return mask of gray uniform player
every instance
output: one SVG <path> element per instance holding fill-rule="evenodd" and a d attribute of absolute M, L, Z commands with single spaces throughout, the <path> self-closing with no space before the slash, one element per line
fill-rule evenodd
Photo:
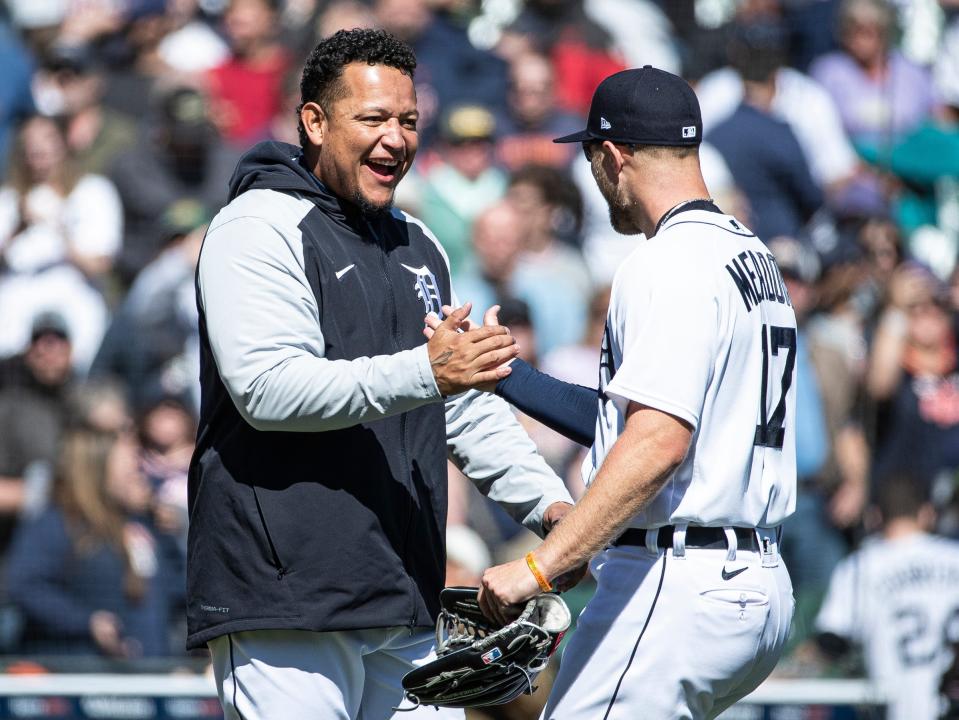
<path fill-rule="evenodd" d="M 682 78 L 648 67 L 620 72 L 604 80 L 594 95 L 586 131 L 559 140 L 582 141 L 595 179 L 609 205 L 612 224 L 620 233 L 647 235 L 616 273 L 603 345 L 595 438 L 584 468 L 587 493 L 544 542 L 527 557 L 486 571 L 480 600 L 488 614 L 509 616 L 515 604 L 552 586 L 552 581 L 590 558 L 598 586 L 568 646 L 544 716 L 548 718 L 711 718 L 756 687 L 774 667 L 786 638 L 793 609 L 792 586 L 778 553 L 778 527 L 795 507 L 795 405 L 796 319 L 774 257 L 757 237 L 733 217 L 723 214 L 709 199 L 696 154 L 702 130 L 696 96 Z"/>
<path fill-rule="evenodd" d="M 862 646 L 868 676 L 890 696 L 889 720 L 934 720 L 940 717 L 939 687 L 941 676 L 952 660 L 951 646 L 959 640 L 959 543 L 927 533 L 933 512 L 913 478 L 897 476 L 880 482 L 879 507 L 883 522 L 881 535 L 870 540 L 836 567 L 816 623 L 824 648 L 837 648 L 837 638 Z"/>

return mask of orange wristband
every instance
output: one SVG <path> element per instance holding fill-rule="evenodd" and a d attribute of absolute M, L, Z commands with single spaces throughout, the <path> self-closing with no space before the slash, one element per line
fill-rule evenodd
<path fill-rule="evenodd" d="M 525 559 L 528 566 L 540 587 L 545 592 L 553 591 L 553 587 L 550 583 L 544 576 L 536 565 L 532 550 L 526 554 Z"/>

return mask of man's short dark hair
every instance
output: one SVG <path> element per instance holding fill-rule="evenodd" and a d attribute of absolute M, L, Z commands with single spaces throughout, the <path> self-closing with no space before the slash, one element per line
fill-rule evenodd
<path fill-rule="evenodd" d="M 894 472 L 881 477 L 877 483 L 876 494 L 876 502 L 884 524 L 899 518 L 916 518 L 923 506 L 930 501 L 929 486 L 919 478 L 905 472 Z"/>
<path fill-rule="evenodd" d="M 412 79 L 416 66 L 415 56 L 409 45 L 383 30 L 357 29 L 341 30 L 320 42 L 313 50 L 305 64 L 300 84 L 301 92 L 301 104 L 297 107 L 298 127 L 301 146 L 306 147 L 308 139 L 299 115 L 304 103 L 315 101 L 328 113 L 333 103 L 346 95 L 346 90 L 341 80 L 344 67 L 352 62 L 364 62 L 371 65 L 382 64 L 399 70 Z"/>

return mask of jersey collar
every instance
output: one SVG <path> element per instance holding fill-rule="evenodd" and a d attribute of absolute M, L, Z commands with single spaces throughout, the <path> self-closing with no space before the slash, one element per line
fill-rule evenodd
<path fill-rule="evenodd" d="M 657 235 L 665 223 L 680 213 L 693 210 L 702 210 L 722 214 L 722 210 L 715 204 L 710 197 L 705 199 L 695 199 L 684 201 L 675 206 L 669 210 L 659 219 L 653 232 L 653 236 Z"/>

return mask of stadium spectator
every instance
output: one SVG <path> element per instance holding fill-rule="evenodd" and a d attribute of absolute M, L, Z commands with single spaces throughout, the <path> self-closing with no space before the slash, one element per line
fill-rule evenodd
<path fill-rule="evenodd" d="M 177 396 L 195 408 L 196 387 L 199 369 L 195 338 L 198 319 L 195 302 L 194 275 L 203 236 L 210 217 L 203 206 L 192 200 L 179 200 L 171 205 L 160 219 L 165 244 L 159 255 L 140 272 L 114 315 L 90 371 L 91 377 L 113 377 L 123 382 L 133 406 L 139 408 L 149 399 L 163 394 Z"/>
<path fill-rule="evenodd" d="M 837 40 L 833 24 L 841 0 L 790 0 L 781 4 L 784 24 L 790 29 L 790 64 L 798 70 L 805 72 L 814 59 L 837 49 Z"/>
<path fill-rule="evenodd" d="M 37 73 L 35 88 L 36 102 L 42 113 L 49 116 L 60 116 L 65 126 L 65 137 L 78 172 L 85 173 L 106 174 L 115 157 L 135 144 L 137 133 L 134 120 L 103 105 L 102 99 L 105 85 L 105 74 L 91 47 L 80 45 L 57 44 L 49 50 L 42 70 Z"/>
<path fill-rule="evenodd" d="M 453 281 L 462 302 L 472 302 L 474 307 L 488 308 L 505 298 L 525 295 L 516 288 L 515 271 L 523 243 L 520 227 L 521 222 L 517 209 L 512 204 L 502 201 L 488 208 L 476 218 L 472 230 L 472 251 L 469 262 L 455 274 Z"/>
<path fill-rule="evenodd" d="M 45 505 L 62 432 L 68 415 L 68 397 L 74 382 L 71 366 L 71 345 L 65 321 L 58 315 L 46 313 L 33 320 L 30 344 L 24 353 L 0 363 L 0 557 L 4 556 L 20 514 L 33 515 Z"/>
<path fill-rule="evenodd" d="M 823 203 L 823 193 L 812 177 L 801 147 L 790 126 L 773 116 L 771 109 L 775 88 L 775 68 L 767 66 L 762 74 L 743 77 L 744 94 L 742 103 L 728 118 L 713 128 L 706 138 L 723 156 L 739 189 L 743 192 L 749 205 L 748 221 L 751 229 L 760 237 L 797 236 Z"/>
<path fill-rule="evenodd" d="M 930 73 L 906 59 L 892 44 L 896 21 L 894 8 L 884 0 L 844 0 L 837 14 L 841 49 L 818 58 L 810 67 L 810 74 L 825 87 L 835 101 L 848 133 L 856 144 L 882 148 L 916 127 L 932 114 L 935 107 L 934 90 Z"/>
<path fill-rule="evenodd" d="M 373 5 L 376 24 L 411 45 L 418 60 L 415 78 L 419 119 L 417 127 L 421 151 L 428 148 L 437 138 L 438 124 L 445 110 L 459 103 L 476 103 L 492 109 L 497 115 L 504 110 L 507 84 L 507 66 L 500 58 L 475 46 L 464 29 L 458 25 L 448 13 L 433 12 L 427 0 L 376 0 Z"/>
<path fill-rule="evenodd" d="M 676 26 L 669 16 L 674 10 L 685 7 L 692 11 L 692 3 L 681 0 L 671 0 L 667 2 L 657 2 L 653 0 L 584 0 L 584 10 L 587 17 L 599 24 L 611 37 L 615 53 L 623 59 L 627 67 L 641 67 L 647 64 L 677 74 L 682 72 L 680 43 L 676 35 Z"/>
<path fill-rule="evenodd" d="M 626 68 L 615 48 L 613 39 L 604 27 L 595 21 L 585 12 L 583 0 L 526 0 L 519 16 L 509 29 L 510 33 L 529 38 L 529 49 L 543 53 L 550 58 L 556 77 L 556 94 L 560 107 L 583 117 L 587 113 L 594 90 L 604 78 Z"/>
<path fill-rule="evenodd" d="M 873 312 L 869 282 L 872 270 L 859 244 L 844 239 L 835 251 L 822 258 L 821 274 L 815 288 L 816 308 L 803 325 L 803 335 L 816 370 L 830 443 L 826 465 L 820 470 L 817 483 L 828 498 L 828 511 L 832 524 L 844 531 L 857 524 L 861 516 L 868 473 L 869 451 L 864 429 L 867 424 L 863 404 L 863 385 L 869 349 L 865 330 Z"/>
<path fill-rule="evenodd" d="M 72 340 L 74 367 L 82 373 L 87 370 L 105 329 L 107 310 L 100 292 L 90 283 L 104 279 L 120 246 L 122 216 L 115 188 L 105 177 L 80 174 L 73 169 L 61 128 L 51 119 L 33 115 L 21 128 L 11 161 L 8 183 L 0 189 L 0 316 L 0 358 L 15 355 L 28 346 L 33 318 L 43 311 L 56 311 L 63 316 Z"/>
<path fill-rule="evenodd" d="M 764 19 L 734 22 L 728 47 L 729 64 L 704 76 L 695 87 L 701 106 L 705 133 L 727 119 L 736 109 L 744 98 L 744 79 L 762 82 L 772 76 L 774 90 L 769 109 L 773 116 L 789 125 L 800 145 L 814 179 L 823 190 L 840 189 L 857 172 L 858 162 L 855 152 L 847 137 L 834 102 L 822 86 L 802 72 L 785 65 L 788 48 L 787 28 L 780 22 Z"/>
<path fill-rule="evenodd" d="M 478 215 L 504 195 L 507 187 L 507 175 L 493 164 L 493 141 L 496 131 L 496 123 L 493 114 L 483 106 L 466 104 L 452 107 L 441 122 L 440 141 L 437 153 L 438 161 L 429 168 L 423 181 L 422 194 L 419 210 L 421 219 L 437 236 L 449 256 L 451 270 L 455 273 L 462 268 L 470 251 L 469 240 L 473 222 Z"/>
<path fill-rule="evenodd" d="M 326 38 L 339 30 L 360 27 L 371 27 L 375 26 L 375 20 L 369 6 L 357 0 L 332 0 L 318 16 L 315 26 L 315 38 Z"/>
<path fill-rule="evenodd" d="M 937 118 L 930 118 L 904 137 L 886 152 L 873 148 L 861 148 L 864 158 L 875 165 L 894 174 L 901 182 L 894 204 L 894 215 L 906 237 L 910 254 L 927 263 L 942 280 L 948 277 L 955 265 L 959 241 L 959 218 L 954 210 L 959 200 L 956 189 L 959 178 L 959 25 L 949 31 L 941 48 L 935 70 L 936 87 L 941 105 Z"/>
<path fill-rule="evenodd" d="M 512 297 L 528 304 L 539 352 L 547 352 L 554 347 L 574 341 L 580 336 L 585 319 L 585 302 L 579 304 L 577 289 L 566 280 L 527 263 L 528 271 L 521 266 L 528 220 L 522 216 L 524 211 L 513 202 L 503 201 L 492 206 L 477 217 L 473 227 L 473 260 L 454 277 L 454 284 L 461 301 L 471 301 L 474 307 L 486 308 Z M 480 316 L 476 313 L 474 320 L 479 322 Z"/>
<path fill-rule="evenodd" d="M 300 101 L 300 90 L 299 86 L 300 74 L 300 69 L 295 67 L 290 69 L 282 83 L 282 101 L 270 123 L 266 139 L 295 144 L 298 140 L 298 135 L 296 123 L 296 110 Z"/>
<path fill-rule="evenodd" d="M 185 586 L 185 570 L 188 521 L 187 500 L 187 477 L 196 434 L 196 418 L 192 411 L 177 396 L 158 396 L 146 405 L 137 422 L 139 441 L 139 465 L 150 486 L 152 499 L 151 510 L 153 524 L 157 532 L 169 540 L 161 546 L 168 554 L 169 565 L 178 575 L 180 584 Z"/>
<path fill-rule="evenodd" d="M 93 281 L 102 278 L 111 268 L 122 242 L 122 214 L 117 191 L 106 177 L 82 172 L 76 166 L 63 131 L 53 119 L 34 115 L 23 124 L 10 169 L 8 183 L 0 192 L 0 244 L 3 248 L 5 271 L 13 273 L 34 274 L 67 262 Z"/>
<path fill-rule="evenodd" d="M 124 286 L 128 286 L 139 271 L 157 256 L 165 239 L 158 231 L 163 213 L 176 201 L 187 199 L 198 202 L 208 209 L 219 207 L 226 201 L 228 182 L 239 154 L 221 141 L 210 119 L 209 103 L 201 93 L 189 87 L 176 86 L 158 99 L 153 123 L 144 129 L 144 135 L 138 147 L 120 156 L 113 168 L 111 176 L 120 192 L 123 205 L 125 234 L 123 253 L 119 262 L 118 274 Z"/>
<path fill-rule="evenodd" d="M 105 105 L 139 122 L 149 114 L 151 101 L 156 92 L 169 82 L 172 71 L 159 54 L 159 46 L 168 29 L 165 0 L 131 0 L 125 3 L 115 3 L 108 0 L 92 0 L 88 3 L 72 4 L 57 41 L 72 45 L 91 44 L 102 53 L 108 75 L 104 97 Z"/>
<path fill-rule="evenodd" d="M 957 346 L 953 326 L 955 319 L 949 307 L 945 289 L 927 269 L 908 261 L 899 267 L 890 281 L 888 299 L 876 330 L 867 378 L 867 391 L 878 404 L 877 433 L 875 445 L 874 471 L 877 476 L 908 470 L 926 484 L 932 483 L 940 472 L 953 472 L 959 468 L 959 369 L 957 365 Z"/>
<path fill-rule="evenodd" d="M 19 526 L 10 552 L 6 578 L 10 594 L 25 616 L 22 652 L 35 655 L 87 654 L 126 658 L 169 654 L 167 634 L 171 591 L 152 531 L 138 520 L 149 506 L 151 490 L 136 466 L 136 444 L 131 437 L 78 428 L 64 438 L 50 508 Z"/>
<path fill-rule="evenodd" d="M 527 53 L 514 58 L 510 65 L 510 86 L 508 96 L 508 111 L 499 121 L 497 160 L 508 169 L 514 171 L 529 164 L 535 164 L 566 169 L 576 156 L 577 148 L 553 143 L 553 138 L 572 132 L 582 124 L 579 117 L 557 107 L 554 88 L 555 74 L 547 56 L 535 53 Z"/>
<path fill-rule="evenodd" d="M 884 0 L 844 0 L 837 16 L 842 49 L 818 58 L 810 67 L 810 73 L 831 95 L 838 109 L 847 133 L 858 150 L 877 152 L 884 157 L 892 145 L 930 116 L 936 106 L 931 73 L 906 59 L 891 43 L 896 26 L 893 7 Z M 850 215 L 868 215 L 887 210 L 888 192 L 876 175 L 858 178 L 838 201 L 840 211 Z"/>
<path fill-rule="evenodd" d="M 277 42 L 280 0 L 230 0 L 224 16 L 224 28 L 230 43 L 231 56 L 207 74 L 208 89 L 212 108 L 210 116 L 225 140 L 243 148 L 267 137 L 271 121 L 283 103 L 282 86 L 290 65 L 290 60 L 285 49 Z"/>
<path fill-rule="evenodd" d="M 158 48 L 158 53 L 163 62 L 176 72 L 187 74 L 200 74 L 210 71 L 228 61 L 230 51 L 229 46 L 199 15 L 199 0 L 172 0 L 166 4 L 166 13 L 169 24 L 166 34 L 160 42 Z"/>
<path fill-rule="evenodd" d="M 817 620 L 819 646 L 828 657 L 837 658 L 854 645 L 862 648 L 868 677 L 891 698 L 888 720 L 940 720 L 939 686 L 941 678 L 952 658 L 948 655 L 953 638 L 956 608 L 959 604 L 959 543 L 930 534 L 935 514 L 928 498 L 928 486 L 915 476 L 899 474 L 883 478 L 878 487 L 877 512 L 882 524 L 880 533 L 865 542 L 860 549 L 842 561 L 833 574 L 827 596 Z"/>
<path fill-rule="evenodd" d="M 6 178 L 7 159 L 11 136 L 19 122 L 34 111 L 34 106 L 31 93 L 32 61 L 30 55 L 8 23 L 0 21 L 0 67 L 4 67 L 4 82 L 0 84 L 0 181 Z"/>
<path fill-rule="evenodd" d="M 579 250 L 573 246 L 579 243 L 583 212 L 582 199 L 577 188 L 565 175 L 550 167 L 531 165 L 519 169 L 511 175 L 507 197 L 519 210 L 524 245 L 517 267 L 517 272 L 527 285 L 551 286 L 555 296 L 551 302 L 543 305 L 531 304 L 540 353 L 546 353 L 558 346 L 575 342 L 581 337 L 585 326 L 586 309 L 592 290 L 592 282 Z"/>

